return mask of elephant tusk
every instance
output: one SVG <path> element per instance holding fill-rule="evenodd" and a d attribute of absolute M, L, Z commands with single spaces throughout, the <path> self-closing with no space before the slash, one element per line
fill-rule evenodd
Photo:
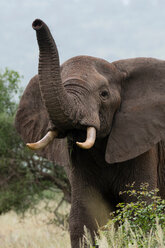
<path fill-rule="evenodd" d="M 56 131 L 49 131 L 42 139 L 35 143 L 27 143 L 26 146 L 33 150 L 36 150 L 41 149 L 47 146 L 54 138 L 58 136 L 58 132 Z"/>
<path fill-rule="evenodd" d="M 87 130 L 87 138 L 85 142 L 76 142 L 76 143 L 80 148 L 84 149 L 88 149 L 92 148 L 95 142 L 96 138 L 96 129 L 93 127 L 88 127 Z"/>

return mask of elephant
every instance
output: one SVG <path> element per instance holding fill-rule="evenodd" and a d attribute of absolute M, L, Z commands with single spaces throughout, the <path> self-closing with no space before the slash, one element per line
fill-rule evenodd
<path fill-rule="evenodd" d="M 37 19 L 31 24 L 36 33 L 39 49 L 39 59 L 38 74 L 31 79 L 24 92 L 19 104 L 15 119 L 15 127 L 28 147 L 36 151 L 36 153 L 59 165 L 64 166 L 71 185 L 70 235 L 72 248 L 77 248 L 81 246 L 84 233 L 84 225 L 90 231 L 93 241 L 99 226 L 106 224 L 111 212 L 115 210 L 118 203 L 123 202 L 129 202 L 128 196 L 119 193 L 126 189 L 126 185 L 134 183 L 135 190 L 139 188 L 141 184 L 147 182 L 150 189 L 159 188 L 160 197 L 165 198 L 165 155 L 164 151 L 165 125 L 165 61 L 152 58 L 132 58 L 109 62 L 103 59 L 85 55 L 73 57 L 60 65 L 58 50 L 52 35 L 47 25 L 41 19 Z"/>

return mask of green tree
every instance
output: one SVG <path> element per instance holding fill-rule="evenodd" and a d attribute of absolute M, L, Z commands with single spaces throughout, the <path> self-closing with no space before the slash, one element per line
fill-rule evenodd
<path fill-rule="evenodd" d="M 12 209 L 19 211 L 24 211 L 30 207 L 33 207 L 44 195 L 44 189 L 52 189 L 56 188 L 62 190 L 66 199 L 70 200 L 70 189 L 68 181 L 64 172 L 63 168 L 35 155 L 35 154 L 28 150 L 22 142 L 14 127 L 14 117 L 16 112 L 18 99 L 21 92 L 20 86 L 21 78 L 18 72 L 6 69 L 5 71 L 0 73 L 0 213 L 3 213 Z"/>
<path fill-rule="evenodd" d="M 13 116 L 16 111 L 17 104 L 16 103 L 16 97 L 20 92 L 21 90 L 19 85 L 21 81 L 21 78 L 18 72 L 12 70 L 8 70 L 6 67 L 5 71 L 0 73 L 0 113 L 2 114 L 6 113 L 8 115 Z"/>

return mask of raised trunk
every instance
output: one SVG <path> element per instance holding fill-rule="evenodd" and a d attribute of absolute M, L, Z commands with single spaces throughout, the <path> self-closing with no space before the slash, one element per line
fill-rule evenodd
<path fill-rule="evenodd" d="M 66 91 L 62 83 L 61 79 L 59 59 L 58 51 L 56 45 L 47 25 L 43 21 L 36 19 L 32 25 L 33 29 L 36 30 L 37 37 L 39 48 L 40 53 L 39 58 L 39 80 L 42 97 L 48 112 L 50 118 L 57 128 L 61 130 L 63 129 L 67 129 L 72 127 L 72 121 L 74 117 L 74 110 L 73 112 L 74 105 L 73 101 Z"/>

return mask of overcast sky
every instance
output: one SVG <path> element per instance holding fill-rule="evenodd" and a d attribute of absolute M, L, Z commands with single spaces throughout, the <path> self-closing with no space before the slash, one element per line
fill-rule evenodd
<path fill-rule="evenodd" d="M 103 58 L 109 61 L 133 57 L 153 57 L 165 59 L 165 0 L 0 0 L 0 28 L 1 32 L 0 39 L 0 68 L 3 69 L 6 67 L 17 71 L 24 76 L 23 83 L 25 86 L 33 75 L 37 74 L 38 66 L 38 49 L 35 32 L 31 27 L 33 20 L 39 18 L 46 22 L 50 29 L 57 44 L 60 56 L 61 63 L 73 56 L 84 54 Z"/>

